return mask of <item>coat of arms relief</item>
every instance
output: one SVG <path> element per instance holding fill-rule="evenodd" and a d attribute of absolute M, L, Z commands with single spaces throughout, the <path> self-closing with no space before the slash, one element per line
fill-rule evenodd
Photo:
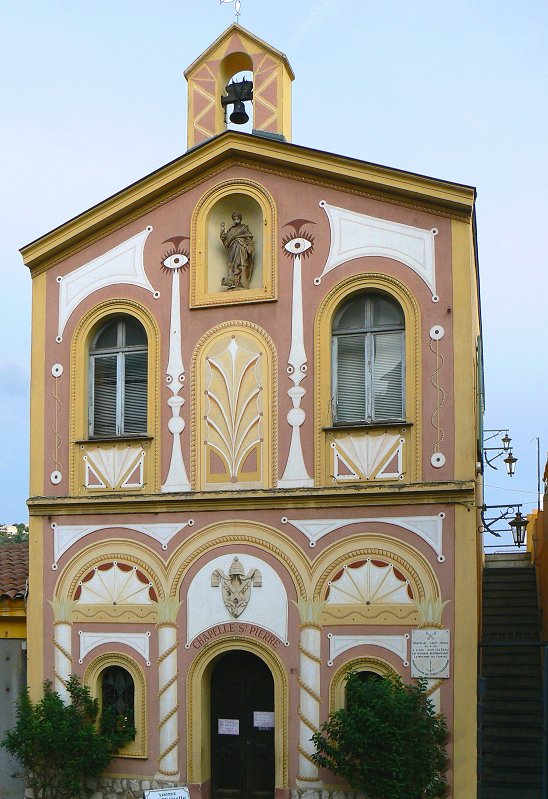
<path fill-rule="evenodd" d="M 232 617 L 238 618 L 246 608 L 250 599 L 252 587 L 262 587 L 262 575 L 258 568 L 251 568 L 247 574 L 239 558 L 235 556 L 227 575 L 220 569 L 214 569 L 211 578 L 211 587 L 217 587 L 221 585 L 223 600 L 226 608 Z"/>

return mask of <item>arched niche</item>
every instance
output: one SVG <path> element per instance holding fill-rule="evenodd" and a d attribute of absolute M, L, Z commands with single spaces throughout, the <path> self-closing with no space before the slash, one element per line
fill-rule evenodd
<path fill-rule="evenodd" d="M 192 261 L 194 268 L 191 273 L 191 307 L 197 307 L 255 302 L 277 299 L 276 208 L 271 195 L 257 182 L 246 180 L 231 180 L 216 185 L 205 194 L 196 205 L 192 220 Z M 245 250 L 245 263 L 240 274 L 234 264 L 233 242 L 236 238 Z M 241 214 L 241 223 L 232 218 L 235 213 Z"/>
<path fill-rule="evenodd" d="M 264 285 L 263 266 L 263 233 L 264 221 L 261 207 L 255 198 L 242 192 L 235 192 L 218 199 L 209 211 L 206 223 L 207 233 L 207 265 L 206 286 L 208 294 L 220 292 L 228 294 L 238 291 L 253 291 L 262 290 Z M 225 283 L 231 279 L 229 264 L 229 251 L 221 239 L 220 232 L 223 228 L 228 237 L 234 223 L 231 216 L 238 212 L 242 219 L 242 228 L 247 227 L 252 236 L 251 242 L 253 250 L 252 259 L 252 270 L 248 282 L 243 275 L 242 279 L 249 283 L 247 289 L 230 288 Z"/>

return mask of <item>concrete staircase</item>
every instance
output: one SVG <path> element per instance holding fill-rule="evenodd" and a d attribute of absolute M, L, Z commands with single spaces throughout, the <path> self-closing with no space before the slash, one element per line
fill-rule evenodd
<path fill-rule="evenodd" d="M 480 789 L 478 795 L 482 799 L 545 799 L 542 795 L 542 681 L 541 648 L 537 645 L 540 640 L 539 616 L 535 572 L 528 553 L 487 554 L 483 580 L 483 622 L 480 672 L 483 678 L 484 692 L 480 703 L 481 715 Z"/>

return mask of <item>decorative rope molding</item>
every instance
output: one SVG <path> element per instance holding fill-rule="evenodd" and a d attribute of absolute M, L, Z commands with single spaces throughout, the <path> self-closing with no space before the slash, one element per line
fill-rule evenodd
<path fill-rule="evenodd" d="M 324 297 L 317 310 L 314 330 L 315 422 L 315 473 L 316 485 L 324 485 L 327 477 L 327 459 L 324 426 L 331 424 L 330 398 L 331 394 L 330 358 L 325 354 L 330 352 L 333 316 L 343 300 L 358 291 L 385 291 L 401 304 L 405 317 L 406 387 L 405 393 L 407 410 L 411 423 L 409 445 L 409 462 L 413 466 L 411 475 L 404 467 L 406 482 L 420 481 L 422 472 L 422 363 L 421 340 L 421 318 L 419 306 L 415 297 L 402 282 L 388 274 L 370 272 L 354 274 L 335 285 Z"/>
<path fill-rule="evenodd" d="M 63 365 L 59 363 L 55 363 L 51 369 L 51 373 L 54 379 L 54 382 L 52 394 L 55 406 L 54 415 L 50 426 L 54 436 L 54 446 L 52 454 L 52 460 L 54 465 L 54 469 L 51 473 L 50 480 L 53 485 L 58 485 L 62 480 L 62 466 L 59 457 L 59 450 L 62 443 L 62 439 L 59 433 L 59 416 L 62 409 L 62 405 L 59 396 L 59 387 L 64 370 Z"/>
<path fill-rule="evenodd" d="M 319 731 L 321 696 L 321 629 L 320 618 L 325 605 L 325 601 L 299 599 L 295 604 L 299 612 L 300 620 L 300 635 L 298 645 L 300 654 L 298 684 L 300 688 L 299 703 L 297 711 L 300 720 L 298 749 L 299 759 L 297 785 L 301 782 L 320 786 L 318 766 L 313 762 L 314 746 L 309 736 Z"/>
<path fill-rule="evenodd" d="M 133 300 L 121 298 L 111 298 L 91 308 L 78 322 L 71 339 L 70 350 L 70 441 L 74 442 L 88 437 L 87 408 L 81 401 L 81 396 L 87 396 L 88 388 L 85 379 L 85 367 L 88 356 L 88 343 L 93 330 L 111 314 L 126 314 L 136 317 L 143 325 L 147 334 L 148 348 L 148 397 L 149 427 L 152 436 L 149 472 L 151 478 L 147 485 L 149 492 L 157 491 L 159 484 L 159 465 L 160 415 L 157 411 L 161 403 L 160 370 L 160 333 L 156 319 L 147 307 Z M 81 493 L 77 463 L 81 449 L 73 443 L 69 448 L 69 473 L 71 492 L 75 494 Z"/>
<path fill-rule="evenodd" d="M 270 363 L 269 378 L 271 382 L 271 395 L 267 400 L 270 404 L 270 423 L 269 427 L 270 445 L 270 472 L 268 481 L 271 487 L 275 487 L 277 483 L 278 457 L 277 431 L 278 407 L 278 359 L 276 347 L 272 339 L 264 329 L 254 323 L 243 320 L 233 320 L 220 323 L 209 330 L 200 338 L 195 347 L 191 361 L 191 484 L 194 490 L 199 490 L 200 476 L 198 466 L 202 461 L 203 453 L 198 453 L 199 421 L 202 397 L 198 398 L 197 390 L 199 361 L 208 341 L 225 333 L 251 333 L 265 348 L 270 354 Z M 264 470 L 268 469 L 267 463 Z"/>
<path fill-rule="evenodd" d="M 436 365 L 430 381 L 436 392 L 436 405 L 431 417 L 431 423 L 436 432 L 436 440 L 433 446 L 432 453 L 431 462 L 434 467 L 439 468 L 445 464 L 445 457 L 441 451 L 441 445 L 444 439 L 444 431 L 440 423 L 440 412 L 445 400 L 445 393 L 440 384 L 439 374 L 444 362 L 443 356 L 440 351 L 440 341 L 444 335 L 444 328 L 440 325 L 435 325 L 430 330 L 430 337 L 429 346 L 436 359 Z"/>
<path fill-rule="evenodd" d="M 354 560 L 359 560 L 369 558 L 373 559 L 377 556 L 381 558 L 398 564 L 404 574 L 409 578 L 413 585 L 417 589 L 420 599 L 423 599 L 426 595 L 424 584 L 416 570 L 403 557 L 392 551 L 375 547 L 362 547 L 364 548 L 355 549 L 340 556 L 331 562 L 324 570 L 318 579 L 315 589 L 314 595 L 317 599 L 325 594 L 325 587 L 329 577 L 337 572 L 340 565 L 344 563 L 350 563 Z"/>
<path fill-rule="evenodd" d="M 165 594 L 164 587 L 157 574 L 152 571 L 150 565 L 140 558 L 133 555 L 118 551 L 102 554 L 86 562 L 73 577 L 68 588 L 68 593 L 69 597 L 73 597 L 78 587 L 79 583 L 85 575 L 95 567 L 107 562 L 117 561 L 124 563 L 131 563 L 137 566 L 140 570 L 144 572 L 152 583 L 160 600 L 165 599 Z"/>
<path fill-rule="evenodd" d="M 291 575 L 302 598 L 306 597 L 307 593 L 303 578 L 293 562 L 283 550 L 271 543 L 257 536 L 242 534 L 227 534 L 214 538 L 215 547 L 238 544 L 249 544 L 270 552 L 285 565 Z M 212 551 L 212 541 L 206 541 L 190 553 L 180 565 L 171 582 L 170 594 L 171 598 L 177 596 L 180 588 L 180 582 L 190 566 L 203 553 Z"/>
<path fill-rule="evenodd" d="M 181 605 L 180 601 L 172 596 L 158 602 L 158 620 L 157 624 L 159 653 L 157 658 L 159 686 L 158 695 L 160 719 L 158 725 L 160 741 L 160 752 L 158 756 L 158 774 L 173 776 L 179 774 L 178 761 L 178 746 L 180 739 L 178 731 L 179 723 L 178 713 L 179 707 L 177 685 L 179 674 L 177 657 L 178 643 L 178 626 L 176 622 Z"/>

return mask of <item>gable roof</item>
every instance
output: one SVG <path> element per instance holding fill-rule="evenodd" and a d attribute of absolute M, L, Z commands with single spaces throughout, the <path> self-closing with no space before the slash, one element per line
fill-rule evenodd
<path fill-rule="evenodd" d="M 0 599 L 8 598 L 13 599 L 25 597 L 28 591 L 29 557 L 29 547 L 27 543 L 19 543 L 15 544 L 0 544 Z"/>
<path fill-rule="evenodd" d="M 473 214 L 476 190 L 470 186 L 454 183 L 286 142 L 277 141 L 264 136 L 227 130 L 191 149 L 181 156 L 23 247 L 20 252 L 33 277 L 132 220 L 181 194 L 191 186 L 196 185 L 215 172 L 235 164 L 253 169 L 282 171 L 301 180 L 324 181 L 339 188 L 346 187 L 371 193 L 389 202 L 404 203 L 469 220 Z"/>
<path fill-rule="evenodd" d="M 260 48 L 270 53 L 283 61 L 292 80 L 295 76 L 288 59 L 286 55 L 238 24 L 233 23 L 203 52 L 190 64 L 184 72 L 184 76 L 188 79 L 189 76 L 197 66 L 207 60 L 210 54 L 214 53 L 224 39 L 228 41 L 233 34 L 237 34 L 242 39 L 246 39 L 252 42 Z"/>

